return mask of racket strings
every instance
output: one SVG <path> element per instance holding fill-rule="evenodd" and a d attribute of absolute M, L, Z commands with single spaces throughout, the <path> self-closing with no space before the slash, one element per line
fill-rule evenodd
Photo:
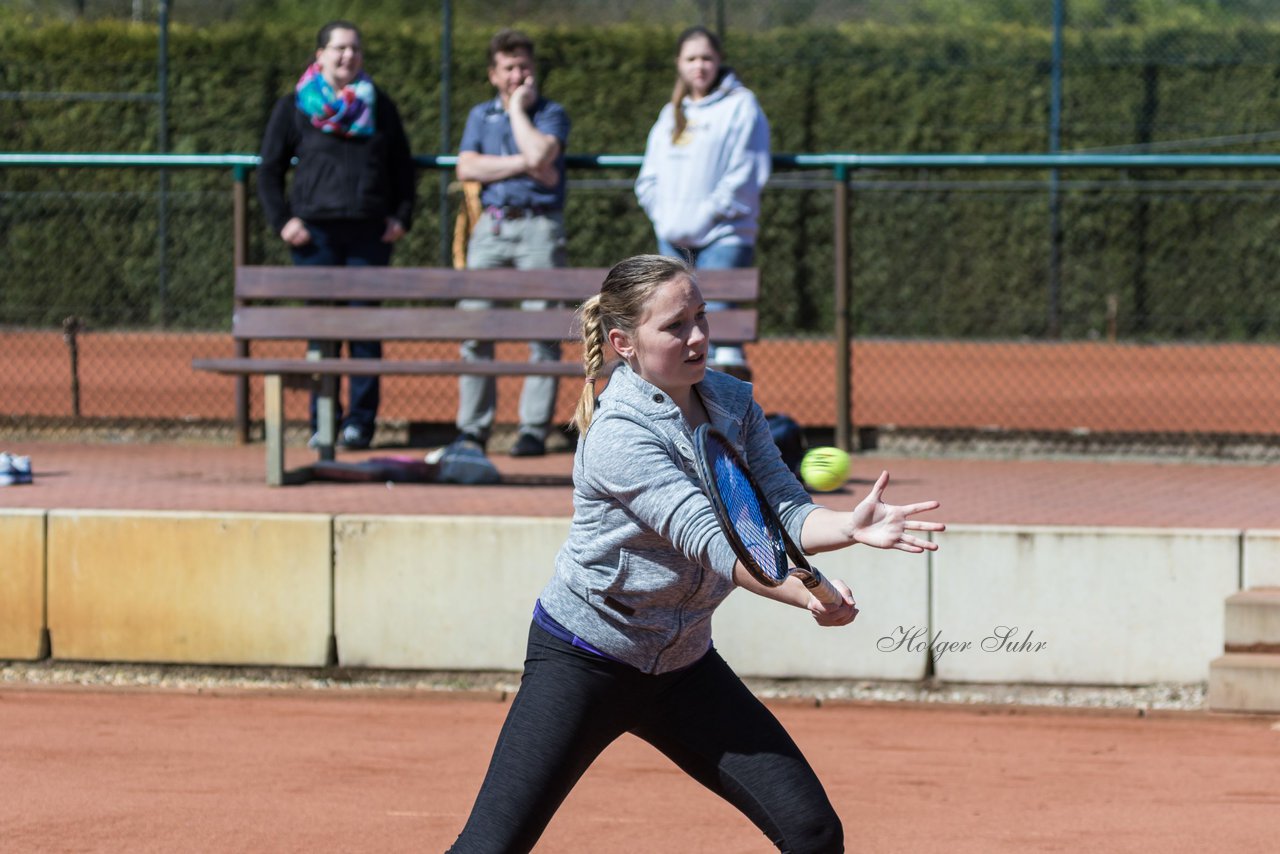
<path fill-rule="evenodd" d="M 717 455 L 713 462 L 713 473 L 719 494 L 736 533 L 747 551 L 760 569 L 776 580 L 781 581 L 786 578 L 788 570 L 782 540 L 761 507 L 758 497 L 747 476 L 732 458 L 723 453 Z"/>

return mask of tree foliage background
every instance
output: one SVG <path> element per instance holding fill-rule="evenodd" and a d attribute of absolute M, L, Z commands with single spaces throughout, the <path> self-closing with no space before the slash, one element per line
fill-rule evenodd
<path fill-rule="evenodd" d="M 450 140 L 441 142 L 441 3 L 404 0 L 175 0 L 171 4 L 169 150 L 193 153 L 254 153 L 272 102 L 289 88 L 311 55 L 315 30 L 330 17 L 350 18 L 365 29 L 368 69 L 398 102 L 418 153 L 452 150 L 469 106 L 489 96 L 483 48 L 498 23 L 525 27 L 538 41 L 544 91 L 566 105 L 574 121 L 570 149 L 578 153 L 640 153 L 649 127 L 671 89 L 674 35 L 690 22 L 725 23 L 728 59 L 760 97 L 771 122 L 775 152 L 1038 153 L 1049 148 L 1050 0 L 801 0 L 749 3 L 569 0 L 454 1 Z M 1062 335 L 1098 335 L 1116 301 L 1120 335 L 1156 340 L 1274 340 L 1280 332 L 1274 240 L 1280 222 L 1274 173 L 1136 171 L 1062 175 Z M 40 327 L 75 312 L 103 326 L 225 327 L 230 300 L 231 205 L 228 173 L 170 170 L 164 181 L 165 251 L 157 250 L 161 179 L 155 170 L 1 169 L 0 242 L 7 279 L 0 291 L 0 323 Z M 1280 5 L 1259 0 L 1066 0 L 1062 150 L 1270 152 L 1280 124 Z M 1050 224 L 1046 173 L 855 172 L 849 225 L 858 334 L 886 336 L 1038 337 L 1045 335 Z M 156 90 L 157 0 L 13 0 L 0 10 L 0 150 L 143 153 L 158 150 L 158 110 L 145 96 Z M 766 192 L 761 248 L 764 325 L 769 334 L 825 334 L 832 328 L 832 210 L 829 172 L 782 172 Z M 652 233 L 629 188 L 630 170 L 575 170 L 568 213 L 572 264 L 604 267 L 626 255 L 653 249 Z M 438 236 L 453 214 L 436 203 L 437 173 L 423 171 L 418 225 L 396 256 L 399 265 L 448 263 Z M 254 209 L 251 261 L 284 264 L 285 254 Z"/>

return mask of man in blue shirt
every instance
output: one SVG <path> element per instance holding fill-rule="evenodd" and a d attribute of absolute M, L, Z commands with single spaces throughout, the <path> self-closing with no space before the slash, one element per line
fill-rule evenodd
<path fill-rule="evenodd" d="M 458 151 L 457 176 L 462 181 L 480 181 L 483 212 L 468 243 L 467 266 L 474 269 L 505 267 L 540 269 L 566 266 L 563 210 L 565 195 L 564 151 L 571 122 L 562 106 L 540 96 L 535 77 L 533 41 L 520 32 L 505 29 L 494 36 L 489 45 L 489 79 L 496 91 L 496 97 L 471 109 Z M 519 435 L 510 453 L 518 457 L 543 455 L 556 399 L 556 378 L 531 376 L 525 379 L 519 406 Z M 496 383 L 494 377 L 460 376 L 459 385 L 458 440 L 486 446 L 496 409 Z M 464 360 L 493 360 L 495 348 L 491 342 L 465 341 L 461 350 Z M 532 342 L 529 361 L 559 361 L 560 341 Z M 487 308 L 489 300 L 460 300 L 460 308 Z M 526 300 L 521 307 L 530 310 L 546 308 L 546 301 Z"/>

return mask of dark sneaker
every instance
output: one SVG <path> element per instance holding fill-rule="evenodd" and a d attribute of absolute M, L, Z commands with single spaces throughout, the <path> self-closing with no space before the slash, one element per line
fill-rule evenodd
<path fill-rule="evenodd" d="M 543 456 L 546 452 L 545 441 L 531 434 L 521 432 L 509 453 L 512 457 L 524 457 Z"/>

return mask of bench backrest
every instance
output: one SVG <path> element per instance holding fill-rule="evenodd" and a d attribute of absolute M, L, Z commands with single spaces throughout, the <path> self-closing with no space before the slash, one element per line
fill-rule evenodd
<path fill-rule="evenodd" d="M 236 269 L 233 338 L 244 340 L 361 340 L 578 340 L 573 309 L 597 292 L 609 269 L 589 268 L 456 270 L 445 268 L 241 266 Z M 760 280 L 757 269 L 699 270 L 698 279 L 704 298 L 742 304 L 757 301 Z M 722 344 L 756 340 L 756 310 L 741 305 L 713 313 L 712 338 Z M 478 310 L 457 309 L 456 301 L 468 298 L 494 299 L 496 306 Z M 521 311 L 519 301 L 528 299 L 545 300 L 565 306 L 537 311 Z M 353 301 L 376 301 L 378 306 L 324 305 Z"/>

